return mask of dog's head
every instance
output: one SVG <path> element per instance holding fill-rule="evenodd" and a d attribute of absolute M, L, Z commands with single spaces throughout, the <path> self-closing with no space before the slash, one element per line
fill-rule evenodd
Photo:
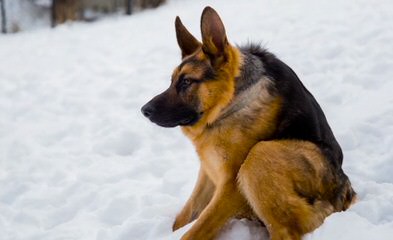
<path fill-rule="evenodd" d="M 201 24 L 202 42 L 198 41 L 184 26 L 178 16 L 175 22 L 177 41 L 182 53 L 182 63 L 174 70 L 169 88 L 154 98 L 142 107 L 142 113 L 153 122 L 163 127 L 188 126 L 193 126 L 202 122 L 208 124 L 214 122 L 218 117 L 220 112 L 230 101 L 234 92 L 234 78 L 238 73 L 239 63 L 240 59 L 238 51 L 228 43 L 223 23 L 215 10 L 210 7 L 206 7 L 203 12 L 201 18 Z"/>

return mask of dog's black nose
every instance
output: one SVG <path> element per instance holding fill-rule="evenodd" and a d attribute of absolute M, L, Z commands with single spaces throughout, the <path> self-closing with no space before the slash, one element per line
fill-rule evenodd
<path fill-rule="evenodd" d="M 141 110 L 142 112 L 145 117 L 149 118 L 153 113 L 154 109 L 151 105 L 147 104 L 145 105 L 141 108 Z"/>

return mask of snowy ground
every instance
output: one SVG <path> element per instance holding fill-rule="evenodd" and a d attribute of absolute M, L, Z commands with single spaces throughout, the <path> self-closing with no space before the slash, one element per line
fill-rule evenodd
<path fill-rule="evenodd" d="M 152 124 L 141 115 L 139 109 L 145 102 L 168 86 L 170 73 L 180 57 L 175 38 L 173 22 L 176 15 L 180 15 L 187 26 L 199 37 L 199 17 L 204 6 L 208 4 L 216 8 L 223 18 L 231 42 L 244 43 L 250 40 L 261 41 L 293 68 L 322 105 L 334 131 L 345 152 L 344 167 L 359 195 L 359 202 L 347 212 L 334 214 L 318 230 L 306 237 L 307 240 L 390 239 L 393 234 L 393 82 L 393 2 L 389 0 L 371 1 L 296 1 L 260 1 L 256 0 L 188 1 L 172 0 L 166 6 L 129 17 L 109 19 L 92 24 L 79 23 L 51 30 L 45 29 L 0 37 L 0 240 L 43 240 L 66 239 L 89 240 L 112 240 L 178 239 L 184 229 L 171 234 L 171 224 L 190 193 L 196 178 L 198 161 L 192 146 L 177 129 L 163 129 Z M 232 221 L 225 229 L 220 239 L 267 240 L 266 231 L 257 224 L 245 221 Z"/>

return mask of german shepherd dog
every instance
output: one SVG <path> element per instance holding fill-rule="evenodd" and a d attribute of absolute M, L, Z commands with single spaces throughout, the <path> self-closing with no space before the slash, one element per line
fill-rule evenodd
<path fill-rule="evenodd" d="M 217 12 L 210 7 L 205 7 L 201 17 L 202 42 L 198 41 L 184 26 L 178 16 L 175 22 L 177 41 L 182 53 L 182 62 L 173 72 L 169 88 L 142 107 L 143 114 L 153 122 L 164 127 L 180 126 L 185 135 L 192 141 L 200 158 L 200 168 L 197 183 L 190 198 L 177 216 L 173 226 L 173 231 L 197 219 L 190 230 L 183 235 L 182 240 L 213 240 L 228 220 L 232 218 L 242 218 L 257 219 L 265 224 L 272 240 L 297 239 L 319 227 L 327 216 L 334 212 L 346 210 L 354 200 L 356 195 L 348 178 L 341 168 L 343 157 L 342 151 L 331 130 L 323 112 L 313 96 L 303 85 L 293 70 L 268 51 L 257 45 L 250 44 L 243 47 L 235 47 L 228 42 L 224 26 Z"/>

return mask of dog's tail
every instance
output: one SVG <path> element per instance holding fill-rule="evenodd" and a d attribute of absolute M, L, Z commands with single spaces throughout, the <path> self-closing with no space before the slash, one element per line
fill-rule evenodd
<path fill-rule="evenodd" d="M 357 199 L 357 195 L 355 191 L 353 189 L 349 180 L 348 179 L 348 184 L 347 191 L 345 195 L 344 203 L 343 207 L 343 211 L 344 211 L 349 208 L 352 204 L 356 203 Z"/>
<path fill-rule="evenodd" d="M 347 176 L 345 176 L 346 179 L 341 189 L 339 196 L 339 201 L 341 206 L 336 210 L 340 211 L 344 211 L 346 210 L 353 204 L 357 201 L 357 195 L 353 188 L 352 187 L 351 183 Z"/>

